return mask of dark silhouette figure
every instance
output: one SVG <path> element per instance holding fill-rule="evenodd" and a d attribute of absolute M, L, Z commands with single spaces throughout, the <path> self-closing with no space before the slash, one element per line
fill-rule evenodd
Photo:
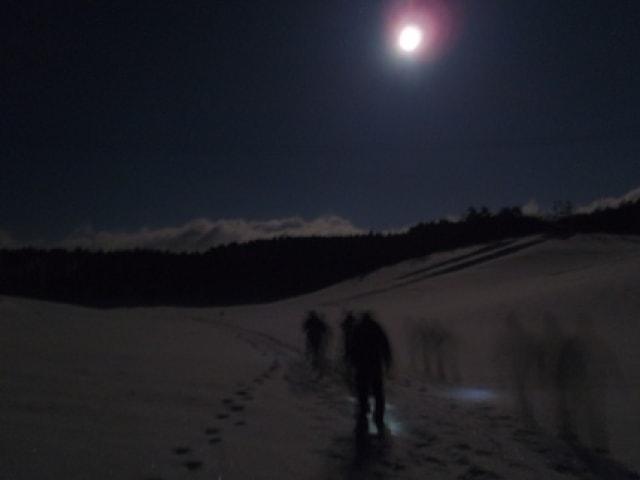
<path fill-rule="evenodd" d="M 440 382 L 445 382 L 447 377 L 445 371 L 445 358 L 446 348 L 450 338 L 450 334 L 437 322 L 434 322 L 430 330 L 431 340 L 431 346 L 432 346 L 435 363 L 435 379 Z"/>
<path fill-rule="evenodd" d="M 340 325 L 342 332 L 343 340 L 342 365 L 344 378 L 350 390 L 354 391 L 352 359 L 352 338 L 354 327 L 356 323 L 356 319 L 355 315 L 352 311 L 348 311 Z"/>
<path fill-rule="evenodd" d="M 409 367 L 413 372 L 421 374 L 423 366 L 423 349 L 422 332 L 420 323 L 410 317 L 405 320 L 405 332 L 406 348 L 408 355 Z"/>
<path fill-rule="evenodd" d="M 452 383 L 459 382 L 461 378 L 458 359 L 458 341 L 454 334 L 442 326 L 440 322 L 436 320 L 429 322 L 423 319 L 414 324 L 409 330 L 409 349 L 411 365 L 429 380 L 441 383 Z"/>
<path fill-rule="evenodd" d="M 370 313 L 364 313 L 359 321 L 354 322 L 349 330 L 350 336 L 347 347 L 347 360 L 353 370 L 354 381 L 358 404 L 356 416 L 356 434 L 359 439 L 368 433 L 367 416 L 369 412 L 369 397 L 373 395 L 375 402 L 374 419 L 378 433 L 381 437 L 385 433 L 384 426 L 385 400 L 383 378 L 384 369 L 388 370 L 391 366 L 392 361 L 391 350 L 388 338 L 381 326 L 375 321 Z"/>
<path fill-rule="evenodd" d="M 329 328 L 324 319 L 314 310 L 310 310 L 303 324 L 303 330 L 306 336 L 306 353 L 311 362 L 312 368 L 317 371 L 319 375 L 322 375 L 326 364 L 326 353 L 328 342 Z"/>
<path fill-rule="evenodd" d="M 608 453 L 609 445 L 605 419 L 605 402 L 607 395 L 607 384 L 619 378 L 613 356 L 599 340 L 593 329 L 590 318 L 584 315 L 580 320 L 575 335 L 564 335 L 558 353 L 555 373 L 556 403 L 556 419 L 559 436 L 572 443 L 580 442 L 582 436 L 597 453 Z"/>
<path fill-rule="evenodd" d="M 458 363 L 458 346 L 456 338 L 449 330 L 445 329 L 439 321 L 436 320 L 432 322 L 431 328 L 427 326 L 425 342 L 425 370 L 430 377 L 438 382 L 444 383 L 449 382 L 459 382 L 461 378 Z"/>
<path fill-rule="evenodd" d="M 508 366 L 510 381 L 514 389 L 516 405 L 525 424 L 531 428 L 537 425 L 534 414 L 534 410 L 531 399 L 532 391 L 536 381 L 539 362 L 539 346 L 536 338 L 522 326 L 515 313 L 511 311 L 505 320 L 505 333 L 499 353 L 499 357 L 506 361 Z"/>
<path fill-rule="evenodd" d="M 569 441 L 578 441 L 576 419 L 576 412 L 586 408 L 588 415 L 592 415 L 593 403 L 589 390 L 588 359 L 588 352 L 584 341 L 577 336 L 565 339 L 559 351 L 556 375 L 557 400 L 557 408 L 556 415 L 559 433 L 561 437 Z"/>

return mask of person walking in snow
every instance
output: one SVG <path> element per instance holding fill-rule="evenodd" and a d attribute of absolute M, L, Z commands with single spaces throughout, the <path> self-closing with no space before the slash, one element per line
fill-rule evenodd
<path fill-rule="evenodd" d="M 306 353 L 311 362 L 312 368 L 322 376 L 326 361 L 326 351 L 328 343 L 329 328 L 324 320 L 314 309 L 308 312 L 303 324 L 303 330 L 306 336 Z"/>
<path fill-rule="evenodd" d="M 352 335 L 354 327 L 356 323 L 356 317 L 353 311 L 347 311 L 343 320 L 340 325 L 342 332 L 343 339 L 342 362 L 341 366 L 344 379 L 351 392 L 354 392 L 352 359 L 352 355 L 351 351 L 353 342 L 352 341 Z"/>
<path fill-rule="evenodd" d="M 391 348 L 388 338 L 382 327 L 374 319 L 371 313 L 365 312 L 358 321 L 354 322 L 350 330 L 350 337 L 347 360 L 352 368 L 357 399 L 356 426 L 356 435 L 360 438 L 368 433 L 368 425 L 367 416 L 369 412 L 369 397 L 374 396 L 375 404 L 373 417 L 375 422 L 378 434 L 383 436 L 385 432 L 384 422 L 385 400 L 383 374 L 390 369 L 392 362 Z"/>

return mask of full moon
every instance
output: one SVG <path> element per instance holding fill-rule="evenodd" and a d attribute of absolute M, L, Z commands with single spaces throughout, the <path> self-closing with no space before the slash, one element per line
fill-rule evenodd
<path fill-rule="evenodd" d="M 423 34 L 422 30 L 418 27 L 414 25 L 406 25 L 401 31 L 398 37 L 398 45 L 400 49 L 404 52 L 410 53 L 415 51 L 420 45 L 423 39 Z"/>

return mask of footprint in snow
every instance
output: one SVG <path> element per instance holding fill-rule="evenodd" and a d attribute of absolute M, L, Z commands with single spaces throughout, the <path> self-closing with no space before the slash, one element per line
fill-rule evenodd
<path fill-rule="evenodd" d="M 468 444 L 464 443 L 457 443 L 459 444 L 455 444 L 454 447 L 459 450 L 466 451 L 470 450 L 471 448 Z"/>
<path fill-rule="evenodd" d="M 470 466 L 467 471 L 457 477 L 460 480 L 498 480 L 502 478 L 502 477 L 494 472 L 486 470 L 478 466 Z"/>
<path fill-rule="evenodd" d="M 192 471 L 200 469 L 203 465 L 204 464 L 200 461 L 188 461 L 183 463 L 184 466 L 190 471 Z"/>
<path fill-rule="evenodd" d="M 427 456 L 423 459 L 427 462 L 436 465 L 440 467 L 446 467 L 447 463 L 444 461 L 440 459 L 433 456 Z"/>
<path fill-rule="evenodd" d="M 475 450 L 476 455 L 483 456 L 492 456 L 492 452 L 485 450 L 477 449 L 479 450 Z"/>

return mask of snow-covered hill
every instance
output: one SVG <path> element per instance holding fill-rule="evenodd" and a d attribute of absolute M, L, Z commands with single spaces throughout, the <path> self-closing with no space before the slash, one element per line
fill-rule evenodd
<path fill-rule="evenodd" d="M 99 310 L 0 296 L 0 477 L 8 479 L 45 479 L 304 478 L 563 478 L 568 474 L 583 478 L 634 478 L 629 470 L 640 469 L 640 320 L 640 239 L 603 236 L 577 236 L 566 240 L 535 237 L 472 247 L 399 264 L 312 294 L 267 305 L 206 309 L 154 308 Z M 300 324 L 306 309 L 321 310 L 334 329 L 332 357 L 339 358 L 339 323 L 345 309 L 373 310 L 390 335 L 397 363 L 389 383 L 389 425 L 394 433 L 390 444 L 376 445 L 365 463 L 353 465 L 352 405 L 337 373 L 316 381 L 304 362 Z M 579 441 L 565 442 L 556 436 L 562 418 L 568 419 Z"/>

